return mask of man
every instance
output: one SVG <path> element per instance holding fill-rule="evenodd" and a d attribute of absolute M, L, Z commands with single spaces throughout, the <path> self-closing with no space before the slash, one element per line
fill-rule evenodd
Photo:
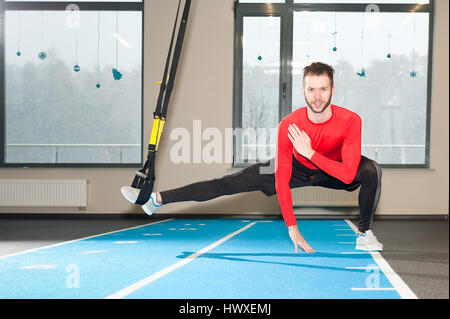
<path fill-rule="evenodd" d="M 281 211 L 296 252 L 299 245 L 303 251 L 309 253 L 314 251 L 299 232 L 292 205 L 291 188 L 307 186 L 316 186 L 353 191 L 361 187 L 358 201 L 360 210 L 359 231 L 356 241 L 356 249 L 367 250 L 382 250 L 382 245 L 378 241 L 370 228 L 379 199 L 381 190 L 381 169 L 377 163 L 361 155 L 361 119 L 356 113 L 330 103 L 335 91 L 333 76 L 335 70 L 327 64 L 316 62 L 304 68 L 303 81 L 303 92 L 307 106 L 296 110 L 281 120 L 278 128 L 277 145 L 275 157 L 275 173 L 269 174 L 262 173 L 261 169 L 271 162 L 258 163 L 233 174 L 207 181 L 199 182 L 175 189 L 153 193 L 147 203 L 142 206 L 145 212 L 150 215 L 159 207 L 167 203 L 186 201 L 206 201 L 220 196 L 259 190 L 269 197 L 277 193 Z M 134 203 L 139 193 L 138 189 L 123 187 L 121 191 L 127 200 Z"/>

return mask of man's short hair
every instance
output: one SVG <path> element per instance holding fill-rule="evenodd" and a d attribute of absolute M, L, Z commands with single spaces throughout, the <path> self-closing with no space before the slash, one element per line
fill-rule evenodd
<path fill-rule="evenodd" d="M 334 85 L 334 81 L 333 77 L 335 70 L 331 66 L 321 62 L 315 62 L 303 68 L 303 81 L 307 75 L 316 75 L 318 76 L 326 74 L 329 77 L 331 86 L 332 88 Z"/>

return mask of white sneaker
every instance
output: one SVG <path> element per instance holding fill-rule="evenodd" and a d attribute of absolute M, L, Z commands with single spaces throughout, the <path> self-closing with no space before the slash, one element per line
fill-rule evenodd
<path fill-rule="evenodd" d="M 367 230 L 364 234 L 358 235 L 357 239 L 356 240 L 356 245 L 355 249 L 369 251 L 382 251 L 383 249 L 383 245 L 378 241 L 376 237 L 371 230 Z"/>
<path fill-rule="evenodd" d="M 149 200 L 143 205 L 141 205 L 142 208 L 147 215 L 152 215 L 157 209 L 158 208 L 162 206 L 162 204 L 158 204 L 156 196 L 156 193 L 153 192 L 151 195 Z M 140 190 L 138 189 L 126 186 L 122 186 L 121 191 L 122 195 L 130 202 L 134 204 L 139 196 Z"/>

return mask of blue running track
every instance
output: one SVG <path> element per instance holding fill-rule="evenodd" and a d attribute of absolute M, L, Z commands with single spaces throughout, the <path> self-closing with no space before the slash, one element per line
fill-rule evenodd
<path fill-rule="evenodd" d="M 355 232 L 345 220 L 303 220 L 298 222 L 300 232 L 316 253 L 295 252 L 284 222 L 280 220 L 206 219 L 180 219 L 176 218 L 63 243 L 8 256 L 0 257 L 0 299 L 70 299 L 74 298 L 85 299 L 121 298 L 128 299 L 154 298 L 159 299 L 369 299 L 399 299 L 404 297 L 374 258 L 373 254 L 355 250 Z"/>

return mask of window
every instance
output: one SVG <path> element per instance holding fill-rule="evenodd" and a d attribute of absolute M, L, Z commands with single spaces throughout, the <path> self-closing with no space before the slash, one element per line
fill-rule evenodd
<path fill-rule="evenodd" d="M 270 156 L 270 149 L 267 149 L 266 145 L 272 145 L 277 142 L 269 139 L 276 136 L 268 128 L 277 127 L 279 110 L 280 49 L 280 17 L 245 17 L 243 21 L 243 48 L 242 81 L 242 135 L 244 146 L 242 150 L 244 158 L 265 158 Z"/>
<path fill-rule="evenodd" d="M 234 126 L 242 129 L 245 133 L 237 137 L 234 166 L 245 166 L 249 163 L 267 160 L 275 156 L 276 138 L 276 129 L 280 120 L 296 109 L 306 105 L 302 92 L 303 68 L 313 62 L 320 61 L 334 66 L 336 91 L 332 103 L 349 109 L 359 114 L 363 120 L 362 137 L 362 154 L 376 161 L 385 167 L 429 167 L 430 76 L 433 3 L 428 1 L 351 1 L 289 1 L 284 4 L 264 5 L 240 3 L 237 7 L 236 18 L 236 38 L 242 41 L 235 41 L 235 113 Z"/>
<path fill-rule="evenodd" d="M 0 27 L 4 36 L 1 40 L 1 83 L 0 118 L 4 124 L 1 149 L 1 164 L 7 166 L 140 166 L 142 162 L 142 30 L 143 4 L 139 1 L 123 1 L 119 4 L 114 1 L 95 3 L 80 0 L 77 5 L 55 1 L 43 4 L 38 1 L 2 1 L 4 22 Z"/>

